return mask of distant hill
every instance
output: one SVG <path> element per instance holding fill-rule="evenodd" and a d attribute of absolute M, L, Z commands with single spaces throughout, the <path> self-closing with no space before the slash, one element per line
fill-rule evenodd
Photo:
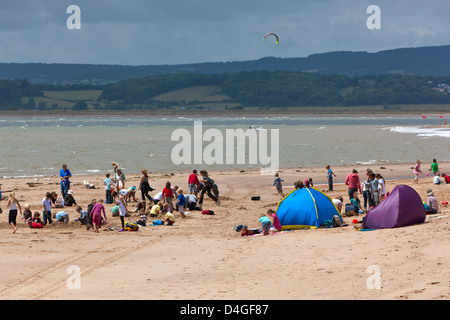
<path fill-rule="evenodd" d="M 442 46 L 395 49 L 373 53 L 344 51 L 315 54 L 302 58 L 280 58 L 268 57 L 257 60 L 249 61 L 220 62 L 174 65 L 127 66 L 117 65 L 62 64 L 23 63 L 0 63 L 0 79 L 26 79 L 31 83 L 66 84 L 106 84 L 134 78 L 181 73 L 212 74 L 235 73 L 246 71 L 288 71 L 317 73 L 327 75 L 345 75 L 351 77 L 367 75 L 378 75 L 395 74 L 421 76 L 450 76 L 450 45 Z"/>

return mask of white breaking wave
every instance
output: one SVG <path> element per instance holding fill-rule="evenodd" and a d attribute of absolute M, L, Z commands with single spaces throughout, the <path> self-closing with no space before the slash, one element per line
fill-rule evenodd
<path fill-rule="evenodd" d="M 450 127 L 449 129 L 445 128 L 432 128 L 412 127 L 393 127 L 388 129 L 392 132 L 410 134 L 414 134 L 420 137 L 439 137 L 450 138 Z"/>

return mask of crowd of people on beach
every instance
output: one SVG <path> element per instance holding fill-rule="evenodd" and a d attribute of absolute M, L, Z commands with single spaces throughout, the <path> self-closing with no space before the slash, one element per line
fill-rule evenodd
<path fill-rule="evenodd" d="M 126 231 L 128 224 L 145 226 L 148 216 L 155 218 L 153 222 L 157 225 L 173 225 L 175 221 L 175 210 L 183 219 L 190 210 L 202 210 L 205 194 L 214 201 L 216 205 L 220 205 L 218 186 L 204 169 L 198 173 L 196 169 L 188 176 L 187 185 L 189 189 L 188 195 L 176 185 L 172 186 L 171 182 L 167 181 L 161 192 L 152 197 L 149 193 L 156 190 L 150 186 L 148 173 L 146 169 L 141 169 L 141 176 L 138 187 L 134 186 L 126 187 L 126 178 L 122 168 L 116 162 L 112 162 L 113 170 L 113 176 L 107 172 L 103 181 L 105 193 L 105 199 L 92 199 L 85 210 L 75 201 L 74 192 L 70 185 L 72 175 L 66 164 L 63 164 L 60 174 L 60 196 L 54 191 L 49 191 L 41 201 L 42 209 L 42 217 L 39 211 L 31 212 L 29 204 L 25 204 L 23 210 L 15 195 L 14 190 L 2 190 L 0 184 L 0 201 L 2 193 L 10 193 L 6 205 L 9 209 L 9 217 L 8 222 L 13 228 L 13 233 L 17 232 L 17 218 L 18 212 L 27 226 L 31 228 L 42 228 L 54 222 L 69 223 L 69 214 L 63 208 L 70 207 L 76 207 L 76 211 L 79 216 L 74 221 L 78 221 L 88 229 L 93 228 L 94 232 L 99 232 L 99 228 L 108 223 L 104 204 L 114 204 L 111 209 L 112 215 L 120 217 L 121 225 L 120 231 Z M 130 213 L 139 213 L 140 220 L 130 224 L 125 221 L 125 217 L 130 217 Z M 84 180 L 85 187 L 89 189 L 99 189 L 94 185 Z M 132 212 L 128 207 L 131 201 L 137 202 L 136 207 Z M 136 200 L 136 194 L 139 190 L 141 194 L 141 200 Z M 62 209 L 53 214 L 54 209 Z"/>
<path fill-rule="evenodd" d="M 353 169 L 351 173 L 347 175 L 344 184 L 347 186 L 348 200 L 344 205 L 344 198 L 340 196 L 335 197 L 332 201 L 340 214 L 343 216 L 352 216 L 366 213 L 372 208 L 377 206 L 383 202 L 389 194 L 386 185 L 386 179 L 379 173 L 374 173 L 369 167 L 365 173 L 365 178 L 361 179 L 356 169 Z M 450 177 L 445 173 L 440 173 L 438 164 L 436 159 L 433 159 L 429 169 L 429 173 L 425 176 L 433 175 L 433 185 L 450 184 Z M 426 199 L 424 202 L 424 208 L 428 214 L 439 212 L 439 203 L 434 194 L 433 189 L 428 189 Z M 327 192 L 333 191 L 333 178 L 337 176 L 332 170 L 329 164 L 325 166 L 328 186 Z M 285 197 L 282 184 L 284 181 L 277 172 L 274 178 L 273 184 L 281 198 Z M 305 180 L 299 180 L 294 183 L 294 190 L 306 188 L 314 187 L 313 179 L 309 178 Z M 420 167 L 421 161 L 417 160 L 413 173 L 415 177 L 413 183 L 417 185 L 421 172 Z M 362 194 L 362 201 L 358 196 Z"/>
<path fill-rule="evenodd" d="M 113 175 L 106 173 L 103 182 L 105 193 L 105 199 L 92 199 L 85 210 L 78 204 L 74 197 L 74 192 L 70 186 L 71 173 L 65 163 L 60 171 L 60 196 L 55 191 L 47 192 L 42 201 L 42 219 L 39 211 L 31 212 L 29 204 L 25 204 L 23 209 L 16 197 L 14 190 L 1 190 L 0 184 L 0 201 L 3 193 L 9 193 L 6 206 L 9 210 L 8 223 L 13 227 L 13 233 L 17 232 L 17 216 L 19 212 L 25 224 L 32 228 L 42 228 L 54 222 L 69 223 L 69 214 L 62 209 L 68 207 L 76 207 L 77 220 L 88 229 L 93 228 L 95 233 L 108 222 L 104 204 L 114 204 L 111 209 L 112 215 L 120 217 L 121 227 L 117 230 L 122 231 L 130 230 L 133 225 L 146 225 L 148 217 L 154 218 L 152 224 L 159 225 L 173 225 L 175 221 L 175 210 L 184 219 L 191 209 L 202 211 L 205 194 L 218 205 L 220 205 L 218 186 L 205 170 L 193 170 L 187 180 L 188 193 L 176 185 L 172 186 L 171 182 L 167 181 L 163 189 L 152 197 L 149 193 L 156 190 L 150 186 L 149 176 L 146 169 L 142 169 L 138 186 L 126 187 L 126 178 L 123 170 L 116 162 L 112 162 L 113 170 Z M 367 212 L 370 208 L 378 206 L 390 194 L 386 187 L 386 181 L 380 173 L 375 173 L 370 169 L 366 170 L 364 179 L 360 179 L 357 169 L 353 169 L 347 176 L 344 183 L 347 187 L 348 195 L 348 203 L 344 205 L 344 198 L 339 196 L 332 200 L 339 212 L 343 216 L 359 215 Z M 275 211 L 271 209 L 259 217 L 263 235 L 280 231 L 281 226 Z M 431 174 L 435 185 L 450 183 L 450 177 L 444 173 L 440 173 L 436 159 L 433 159 L 427 177 Z M 427 199 L 424 205 L 428 213 L 438 212 L 440 206 L 433 192 L 430 188 L 427 192 Z M 282 184 L 285 180 L 276 172 L 273 183 L 282 200 L 285 196 Z M 329 164 L 325 166 L 328 192 L 333 191 L 333 178 L 337 176 L 332 170 Z M 294 190 L 315 187 L 312 177 L 305 180 L 299 180 L 294 183 Z M 413 171 L 415 184 L 419 181 L 421 161 L 417 160 Z M 129 217 L 131 213 L 139 213 L 140 220 L 130 224 L 125 221 L 125 217 Z M 85 180 L 84 184 L 87 189 L 98 189 Z M 129 205 L 131 201 L 137 202 L 135 209 L 131 212 Z M 140 190 L 141 200 L 136 200 L 136 194 Z M 61 209 L 53 215 L 51 209 Z M 362 194 L 362 201 L 358 198 Z"/>

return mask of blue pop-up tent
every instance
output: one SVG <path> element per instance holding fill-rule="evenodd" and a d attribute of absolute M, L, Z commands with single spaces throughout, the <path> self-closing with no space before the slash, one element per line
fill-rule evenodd
<path fill-rule="evenodd" d="M 301 188 L 293 191 L 286 196 L 279 204 L 276 212 L 279 218 L 283 230 L 308 228 L 315 227 L 319 227 L 325 220 L 332 220 L 332 217 L 336 215 L 342 220 L 338 211 L 330 197 L 315 188 Z"/>

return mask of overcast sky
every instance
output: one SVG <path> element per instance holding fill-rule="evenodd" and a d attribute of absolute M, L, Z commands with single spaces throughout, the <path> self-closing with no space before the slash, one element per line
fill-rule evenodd
<path fill-rule="evenodd" d="M 376 52 L 382 50 L 406 47 L 445 45 L 450 44 L 450 0 L 314 0 L 119 0 L 0 0 L 0 62 L 87 63 L 100 64 L 150 65 L 252 60 L 269 56 L 280 57 L 303 57 L 316 53 L 347 50 Z M 69 30 L 65 24 L 69 16 L 66 12 L 69 5 L 78 5 L 81 10 L 81 30 Z M 381 30 L 369 30 L 365 23 L 371 15 L 366 12 L 369 5 L 378 5 L 381 10 Z M 277 46 L 273 38 L 262 41 L 264 35 L 270 32 L 278 34 L 280 42 Z"/>

